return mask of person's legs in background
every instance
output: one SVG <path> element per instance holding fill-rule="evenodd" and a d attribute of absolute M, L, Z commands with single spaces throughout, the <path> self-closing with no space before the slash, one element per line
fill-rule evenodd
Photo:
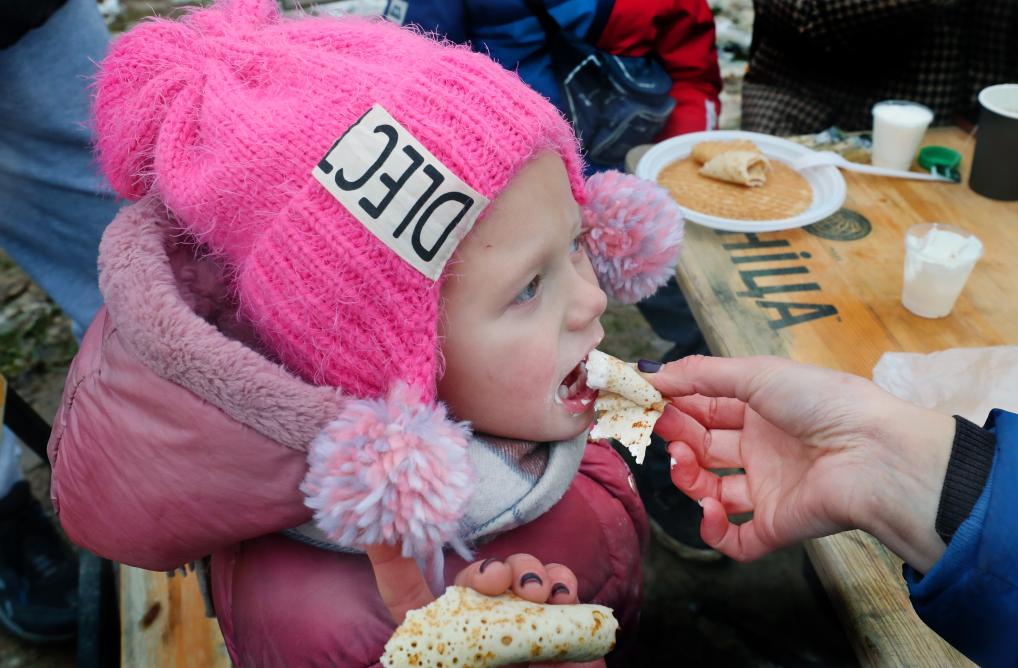
<path fill-rule="evenodd" d="M 22 479 L 19 467 L 20 452 L 14 435 L 6 428 L 3 433 L 4 442 L 0 449 L 0 466 L 4 467 L 6 489 L 0 488 L 0 600 L 0 625 L 21 638 L 35 642 L 68 640 L 74 636 L 77 624 L 77 596 L 78 568 L 73 553 L 56 532 L 39 502 L 32 496 L 28 482 Z"/>
<path fill-rule="evenodd" d="M 656 293 L 637 303 L 637 308 L 656 334 L 661 338 L 673 344 L 660 361 L 669 362 L 691 355 L 700 354 L 709 356 L 710 352 L 688 304 L 673 275 Z"/>
<path fill-rule="evenodd" d="M 636 465 L 627 457 L 647 512 L 654 537 L 664 546 L 680 558 L 698 561 L 717 561 L 723 556 L 706 545 L 700 536 L 699 529 L 702 512 L 698 504 L 679 491 L 670 481 L 670 461 L 665 442 L 655 434 L 647 450 L 643 465 Z M 709 355 L 710 351 L 686 301 L 679 288 L 674 276 L 653 295 L 637 303 L 637 307 L 657 335 L 673 344 L 660 361 L 665 363 L 696 354 Z"/>
<path fill-rule="evenodd" d="M 0 50 L 0 208 L 0 246 L 68 314 L 76 339 L 80 337 L 103 301 L 98 289 L 96 261 L 100 236 L 120 205 L 92 163 L 88 86 L 97 61 L 104 56 L 109 37 L 94 0 L 69 0 L 55 9 L 48 19 Z M 5 429 L 0 451 L 0 622 L 20 636 L 35 640 L 66 638 L 74 633 L 77 568 L 73 555 L 60 539 L 21 477 L 17 439 Z M 39 4 L 19 2 L 5 7 L 5 12 L 39 13 Z M 8 27 L 19 18 L 4 15 Z"/>
<path fill-rule="evenodd" d="M 109 35 L 93 0 L 69 0 L 43 25 L 28 32 L 12 46 L 0 51 L 0 85 L 5 93 L 0 98 L 0 246 L 61 308 L 71 320 L 76 338 L 80 337 L 102 303 L 97 276 L 98 245 L 102 232 L 120 205 L 93 163 L 89 126 L 89 86 L 96 62 L 104 56 Z"/>

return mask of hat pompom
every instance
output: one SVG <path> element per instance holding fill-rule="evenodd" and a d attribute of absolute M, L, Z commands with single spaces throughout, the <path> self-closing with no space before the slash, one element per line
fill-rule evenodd
<path fill-rule="evenodd" d="M 474 489 L 474 477 L 467 455 L 469 425 L 450 421 L 442 404 L 431 406 L 421 403 L 415 390 L 398 380 L 385 398 L 349 400 L 338 417 L 323 428 L 309 448 L 309 471 L 301 487 L 306 505 L 314 510 L 315 523 L 331 540 L 344 547 L 402 543 L 403 556 L 427 560 L 435 557 L 446 543 L 462 554 L 469 554 L 458 535 L 458 522 Z"/>
<path fill-rule="evenodd" d="M 676 266 L 683 236 L 683 221 L 681 210 L 664 189 L 648 181 L 616 171 L 607 171 L 590 176 L 586 183 L 587 201 L 583 209 L 584 231 L 583 241 L 601 286 L 610 297 L 623 302 L 633 303 L 651 295 L 673 275 Z"/>

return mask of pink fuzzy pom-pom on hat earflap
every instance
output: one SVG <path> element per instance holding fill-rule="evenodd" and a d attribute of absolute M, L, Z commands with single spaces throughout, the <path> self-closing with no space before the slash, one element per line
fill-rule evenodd
<path fill-rule="evenodd" d="M 486 200 L 494 200 L 520 168 L 541 151 L 553 150 L 563 159 L 577 203 L 586 204 L 587 244 L 607 290 L 628 300 L 652 292 L 667 276 L 678 245 L 680 218 L 651 191 L 618 174 L 595 177 L 585 187 L 576 137 L 561 114 L 513 73 L 465 47 L 441 43 L 383 21 L 322 17 L 283 18 L 273 0 L 222 0 L 208 9 L 194 10 L 178 21 L 147 20 L 114 41 L 94 86 L 98 160 L 114 188 L 125 198 L 157 197 L 185 232 L 224 263 L 242 314 L 256 332 L 265 351 L 308 382 L 335 387 L 346 400 L 340 413 L 309 446 L 309 471 L 302 487 L 318 525 L 332 541 L 344 547 L 402 543 L 404 555 L 430 560 L 447 544 L 466 554 L 456 527 L 473 491 L 474 478 L 466 453 L 469 425 L 451 420 L 436 396 L 441 369 L 437 327 L 443 273 L 435 280 L 403 260 L 314 177 L 311 171 L 370 108 L 381 107 L 442 166 Z"/>
<path fill-rule="evenodd" d="M 317 526 L 340 545 L 394 544 L 401 540 L 404 556 L 436 558 L 435 550 L 447 542 L 463 555 L 468 552 L 456 532 L 461 510 L 471 495 L 473 479 L 466 461 L 465 439 L 468 425 L 449 421 L 442 405 L 431 407 L 421 404 L 413 389 L 398 381 L 386 398 L 351 400 L 341 415 L 324 428 L 309 449 L 309 471 L 302 488 L 309 506 L 316 511 Z"/>
<path fill-rule="evenodd" d="M 583 242 L 602 287 L 609 296 L 625 303 L 634 303 L 651 295 L 674 274 L 683 237 L 683 223 L 681 210 L 665 189 L 651 182 L 615 171 L 592 175 L 586 182 L 586 203 L 583 208 Z"/>

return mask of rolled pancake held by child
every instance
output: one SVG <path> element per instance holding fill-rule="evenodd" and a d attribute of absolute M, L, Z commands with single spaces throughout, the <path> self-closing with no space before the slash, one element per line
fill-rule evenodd
<path fill-rule="evenodd" d="M 381 662 L 387 668 L 402 666 L 480 668 L 538 661 L 589 661 L 603 657 L 614 647 L 618 624 L 609 608 L 590 604 L 557 605 L 533 603 L 509 593 L 489 598 L 469 588 L 450 586 L 444 594 L 426 607 L 411 611 L 386 645 Z"/>

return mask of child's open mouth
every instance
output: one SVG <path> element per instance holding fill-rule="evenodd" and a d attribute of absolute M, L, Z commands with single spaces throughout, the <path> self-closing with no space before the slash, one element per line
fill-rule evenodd
<path fill-rule="evenodd" d="M 587 375 L 584 358 L 567 375 L 557 389 L 556 402 L 564 406 L 567 412 L 578 415 L 587 412 L 598 394 L 598 390 L 588 387 L 586 383 Z"/>

